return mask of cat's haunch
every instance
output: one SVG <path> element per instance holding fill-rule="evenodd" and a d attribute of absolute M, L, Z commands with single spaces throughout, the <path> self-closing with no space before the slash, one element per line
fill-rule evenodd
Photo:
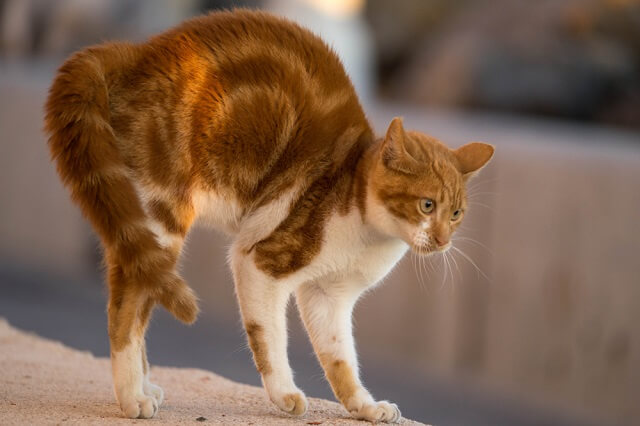
<path fill-rule="evenodd" d="M 102 240 L 108 272 L 109 297 L 108 320 L 115 394 L 126 417 L 153 418 L 164 396 L 161 389 L 150 382 L 144 337 L 153 306 L 158 302 L 183 322 L 194 322 L 198 312 L 196 297 L 175 270 L 186 236 L 195 221 L 207 224 L 234 236 L 229 256 L 241 313 L 255 361 L 270 399 L 283 411 L 300 416 L 307 410 L 307 398 L 295 385 L 287 357 L 286 304 L 293 292 L 315 351 L 337 398 L 354 417 L 374 421 L 397 422 L 401 416 L 396 404 L 374 400 L 360 381 L 351 327 L 352 306 L 366 289 L 377 284 L 409 249 L 424 255 L 449 249 L 451 236 L 463 219 L 466 208 L 465 183 L 492 158 L 493 146 L 477 142 L 452 150 L 434 138 L 418 132 L 405 131 L 401 119 L 393 119 L 384 138 L 375 138 L 351 83 L 335 53 L 320 38 L 292 22 L 264 13 L 238 9 L 193 19 L 142 44 L 108 43 L 77 52 L 61 66 L 51 87 L 46 106 L 46 125 L 51 153 L 63 182 Z"/>

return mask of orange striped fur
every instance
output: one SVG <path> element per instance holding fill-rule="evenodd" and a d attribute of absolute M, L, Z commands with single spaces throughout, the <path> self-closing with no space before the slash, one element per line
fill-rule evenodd
<path fill-rule="evenodd" d="M 459 223 L 448 220 L 455 210 L 465 210 L 465 181 L 489 160 L 494 148 L 478 142 L 453 151 L 435 139 L 416 132 L 405 132 L 399 119 L 394 120 L 384 138 L 375 138 L 351 83 L 335 53 L 321 39 L 296 24 L 265 13 L 237 10 L 198 17 L 140 44 L 108 43 L 77 52 L 61 66 L 51 87 L 46 106 L 46 125 L 51 153 L 63 182 L 104 243 L 110 293 L 108 313 L 116 395 L 125 414 L 130 417 L 152 417 L 163 397 L 160 389 L 149 383 L 144 334 L 153 306 L 158 302 L 183 322 L 194 322 L 198 313 L 197 298 L 175 270 L 185 237 L 198 218 L 236 236 L 235 265 L 251 265 L 253 277 L 292 290 L 299 277 L 316 277 L 317 262 L 325 262 L 328 228 L 344 217 L 394 238 L 422 253 L 436 251 L 435 242 L 446 242 Z M 308 404 L 281 366 L 280 323 L 252 306 L 244 286 L 241 267 L 234 269 L 241 308 L 256 363 L 272 400 L 287 412 L 302 414 Z M 366 394 L 357 376 L 357 365 L 317 346 L 328 377 L 341 402 L 352 404 L 356 417 L 393 421 L 400 417 L 396 407 L 352 400 Z M 418 207 L 426 196 L 438 203 L 438 216 L 431 217 L 432 241 L 418 241 L 401 230 L 416 226 L 427 217 Z M 313 329 L 313 314 L 304 323 Z M 272 284 L 263 296 L 272 297 Z M 135 379 L 122 378 L 125 370 Z"/>

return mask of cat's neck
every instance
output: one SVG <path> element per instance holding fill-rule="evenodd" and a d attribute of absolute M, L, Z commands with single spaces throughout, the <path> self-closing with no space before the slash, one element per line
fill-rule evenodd
<path fill-rule="evenodd" d="M 372 139 L 370 143 L 364 148 L 356 165 L 353 182 L 354 187 L 352 193 L 355 198 L 355 204 L 359 211 L 363 224 L 368 224 L 367 219 L 367 209 L 368 199 L 371 195 L 369 190 L 370 178 L 375 161 L 382 143 L 382 139 Z"/>
<path fill-rule="evenodd" d="M 361 220 L 364 227 L 368 230 L 368 234 L 375 239 L 383 240 L 387 239 L 391 240 L 399 238 L 387 234 L 381 231 L 380 220 L 388 219 L 388 215 L 382 214 L 381 209 L 385 208 L 378 200 L 374 190 L 371 185 L 371 177 L 380 154 L 383 142 L 382 138 L 376 139 L 364 150 L 356 169 L 355 188 L 356 203 L 360 212 Z"/>
<path fill-rule="evenodd" d="M 392 244 L 403 242 L 397 235 L 390 235 L 382 230 L 394 228 L 383 222 L 389 220 L 390 216 L 386 213 L 384 204 L 379 200 L 371 184 L 372 180 L 371 177 L 379 160 L 384 138 L 377 138 L 364 150 L 357 166 L 355 182 L 356 187 L 354 192 L 356 196 L 357 205 L 360 213 L 360 218 L 363 229 L 363 237 L 367 245 Z"/>

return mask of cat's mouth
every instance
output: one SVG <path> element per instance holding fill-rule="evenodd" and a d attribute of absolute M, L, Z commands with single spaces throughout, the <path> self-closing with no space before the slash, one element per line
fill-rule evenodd
<path fill-rule="evenodd" d="M 432 254 L 437 251 L 437 249 L 429 236 L 426 232 L 422 231 L 417 231 L 413 236 L 412 240 L 410 244 L 412 251 L 420 255 L 427 255 Z"/>
<path fill-rule="evenodd" d="M 420 255 L 429 255 L 434 253 L 438 251 L 437 249 L 430 244 L 420 244 L 412 243 L 411 245 L 412 251 Z"/>
<path fill-rule="evenodd" d="M 452 245 L 451 240 L 444 245 L 439 245 L 433 244 L 431 239 L 427 237 L 426 238 L 422 237 L 423 238 L 417 237 L 419 238 L 414 238 L 410 245 L 414 252 L 420 255 L 428 255 L 440 252 L 441 253 L 448 251 Z"/>
<path fill-rule="evenodd" d="M 452 246 L 451 242 L 450 242 L 443 246 L 421 245 L 411 244 L 412 250 L 420 255 L 428 255 L 438 253 L 443 253 L 449 250 Z"/>

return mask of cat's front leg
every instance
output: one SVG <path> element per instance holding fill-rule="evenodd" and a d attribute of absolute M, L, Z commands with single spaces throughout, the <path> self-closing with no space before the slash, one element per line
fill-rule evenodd
<path fill-rule="evenodd" d="M 256 268 L 251 256 L 243 253 L 239 250 L 232 249 L 231 260 L 236 290 L 244 325 L 257 369 L 261 375 L 264 387 L 271 401 L 284 411 L 293 415 L 302 415 L 306 412 L 308 404 L 305 395 L 298 389 L 293 380 L 293 375 L 288 361 L 287 349 L 286 308 L 292 290 L 291 285 L 268 276 Z"/>
<path fill-rule="evenodd" d="M 402 416 L 396 404 L 385 401 L 375 401 L 362 384 L 359 377 L 357 358 L 352 332 L 352 314 L 353 308 L 362 288 L 356 283 L 345 282 L 324 286 L 314 283 L 305 284 L 297 290 L 297 303 L 314 348 L 336 397 L 355 418 L 376 422 L 398 422 Z"/>

